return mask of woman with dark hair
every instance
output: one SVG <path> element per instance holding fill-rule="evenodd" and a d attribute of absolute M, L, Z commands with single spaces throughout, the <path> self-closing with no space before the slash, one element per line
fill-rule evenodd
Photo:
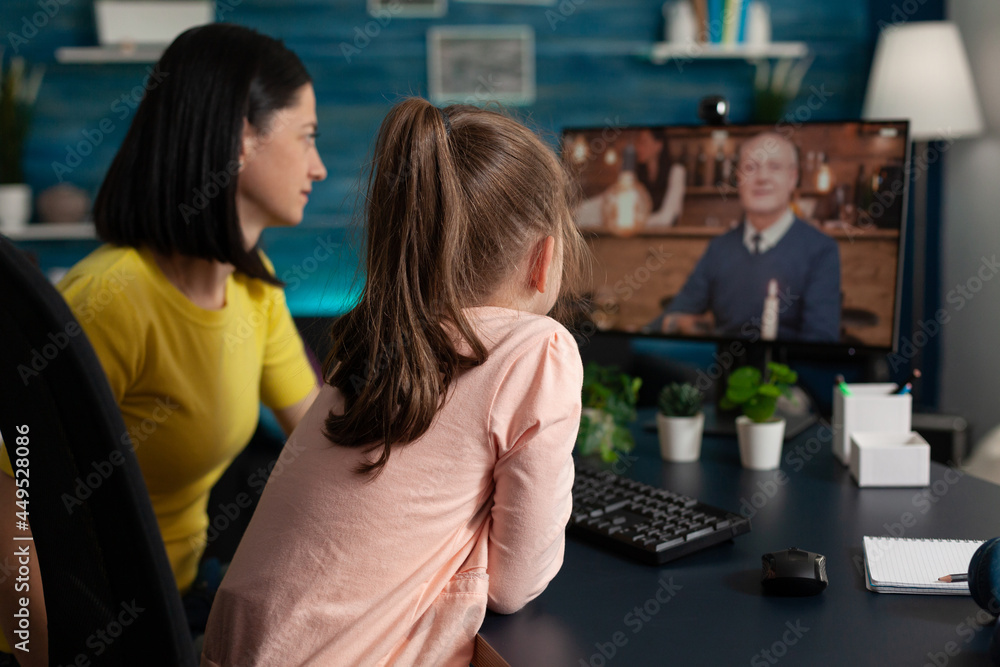
<path fill-rule="evenodd" d="M 642 128 L 637 134 L 635 142 L 636 160 L 636 179 L 645 186 L 652 200 L 652 209 L 647 224 L 651 226 L 672 226 L 680 214 L 684 195 L 685 167 L 678 162 L 672 163 L 665 132 L 661 129 Z"/>
<path fill-rule="evenodd" d="M 313 184 L 327 175 L 315 145 L 317 123 L 312 82 L 298 57 L 277 40 L 235 25 L 213 24 L 188 30 L 176 39 L 157 64 L 159 84 L 149 89 L 96 198 L 94 213 L 101 246 L 71 269 L 58 286 L 97 353 L 130 434 L 180 593 L 187 594 L 194 586 L 207 535 L 209 490 L 254 434 L 261 402 L 271 408 L 285 432 L 290 433 L 318 394 L 318 383 L 290 315 L 279 280 L 257 244 L 264 228 L 299 224 Z M 46 626 L 37 583 L 32 585 L 32 629 L 37 632 Z M 0 507 L 14 502 L 13 479 L 0 475 Z M 16 652 L 21 664 L 44 664 L 45 654 Z M 0 521 L 2 532 L 13 532 L 13 508 Z M 200 622 L 189 614 L 193 632 L 207 619 L 207 607 Z M 45 638 L 33 635 L 33 648 L 46 646 Z M 11 474 L 5 454 L 0 463 Z"/>
<path fill-rule="evenodd" d="M 573 214 L 578 225 L 583 229 L 604 228 L 614 233 L 631 234 L 644 227 L 653 230 L 670 227 L 676 224 L 682 212 L 685 193 L 686 169 L 680 161 L 672 162 L 665 132 L 662 128 L 641 128 L 633 130 L 625 130 L 622 137 L 601 156 L 605 159 L 620 152 L 618 180 L 603 191 L 579 203 Z M 620 206 L 626 206 L 625 219 L 629 223 L 623 226 L 617 215 Z M 624 192 L 625 200 L 620 199 Z"/>

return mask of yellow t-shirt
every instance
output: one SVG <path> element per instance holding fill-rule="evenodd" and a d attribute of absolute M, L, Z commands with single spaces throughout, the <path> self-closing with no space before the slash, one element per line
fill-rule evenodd
<path fill-rule="evenodd" d="M 226 306 L 213 312 L 196 306 L 166 279 L 149 250 L 104 245 L 76 264 L 57 286 L 83 328 L 102 365 L 132 441 L 179 590 L 184 594 L 196 578 L 198 562 L 205 548 L 208 523 L 207 502 L 213 485 L 250 440 L 258 422 L 260 402 L 273 409 L 284 409 L 303 399 L 318 384 L 280 288 L 235 273 L 226 280 Z M 11 475 L 6 453 L 0 456 L 0 465 Z"/>

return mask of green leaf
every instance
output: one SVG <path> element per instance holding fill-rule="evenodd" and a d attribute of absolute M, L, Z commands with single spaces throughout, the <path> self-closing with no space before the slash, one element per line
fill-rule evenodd
<path fill-rule="evenodd" d="M 630 394 L 634 402 L 638 397 L 638 392 L 642 385 L 642 379 L 638 377 L 632 378 L 631 389 Z"/>
<path fill-rule="evenodd" d="M 797 373 L 791 370 L 787 365 L 773 362 L 770 362 L 767 366 L 770 377 L 769 384 L 794 384 L 797 380 Z"/>
<path fill-rule="evenodd" d="M 772 397 L 758 395 L 753 398 L 744 404 L 743 408 L 744 414 L 756 423 L 763 423 L 768 421 L 773 416 L 776 406 L 776 399 Z"/>
<path fill-rule="evenodd" d="M 750 366 L 745 366 L 736 370 L 729 376 L 728 383 L 729 387 L 754 387 L 760 384 L 761 378 L 761 374 L 759 370 Z"/>
<path fill-rule="evenodd" d="M 769 384 L 763 384 L 758 388 L 757 393 L 762 396 L 773 398 L 777 398 L 782 395 L 782 389 L 776 386 Z"/>
<path fill-rule="evenodd" d="M 737 405 L 742 404 L 749 400 L 756 395 L 758 388 L 755 386 L 731 386 L 727 388 L 725 397 Z"/>
<path fill-rule="evenodd" d="M 628 452 L 634 449 L 635 443 L 634 438 L 630 430 L 623 426 L 615 426 L 612 436 L 612 442 L 615 448 L 620 451 Z"/>

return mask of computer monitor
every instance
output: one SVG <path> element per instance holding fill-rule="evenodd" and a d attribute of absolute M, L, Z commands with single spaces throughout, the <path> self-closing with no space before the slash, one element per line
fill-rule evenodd
<path fill-rule="evenodd" d="M 848 121 L 769 125 L 606 127 L 565 129 L 562 136 L 562 158 L 580 187 L 582 198 L 573 215 L 587 238 L 595 259 L 587 316 L 598 330 L 669 337 L 891 350 L 898 338 L 902 240 L 907 188 L 908 123 L 904 121 Z"/>

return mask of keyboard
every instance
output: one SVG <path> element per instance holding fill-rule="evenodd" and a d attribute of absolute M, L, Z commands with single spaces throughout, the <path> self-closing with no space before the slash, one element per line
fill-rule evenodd
<path fill-rule="evenodd" d="M 751 522 L 742 516 L 702 503 L 693 498 L 622 477 L 606 470 L 599 470 L 576 458 L 576 476 L 573 488 L 573 512 L 567 529 L 568 533 L 611 549 L 641 562 L 659 565 L 750 532 Z"/>

